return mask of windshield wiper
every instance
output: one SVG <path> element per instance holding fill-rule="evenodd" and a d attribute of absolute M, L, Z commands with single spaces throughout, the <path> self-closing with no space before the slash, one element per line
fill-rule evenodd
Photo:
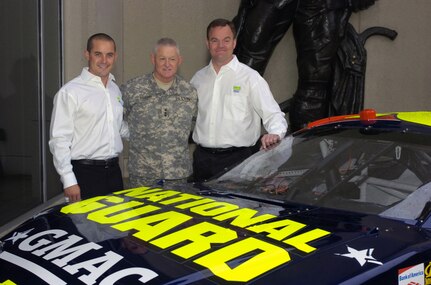
<path fill-rule="evenodd" d="M 244 194 L 233 192 L 229 192 L 221 190 L 204 189 L 206 190 L 201 190 L 197 191 L 197 194 L 204 196 L 209 196 L 226 198 L 233 199 L 241 199 L 253 201 L 263 203 L 270 204 L 276 206 L 284 207 L 285 208 L 290 206 L 293 204 L 297 205 L 301 205 L 301 207 L 304 207 L 304 205 L 296 203 L 296 202 L 289 201 L 285 201 L 273 199 L 269 199 L 265 197 L 256 196 L 252 196 L 248 194 Z"/>
<path fill-rule="evenodd" d="M 198 196 L 199 195 L 206 196 L 211 196 L 220 197 L 229 198 L 233 199 L 233 197 L 231 197 L 231 193 L 223 191 L 213 190 L 201 190 L 197 191 Z"/>

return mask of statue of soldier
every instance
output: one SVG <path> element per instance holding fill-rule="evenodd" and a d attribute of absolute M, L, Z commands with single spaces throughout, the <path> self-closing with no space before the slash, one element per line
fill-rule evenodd
<path fill-rule="evenodd" d="M 365 9 L 374 4 L 376 0 L 242 0 L 237 15 L 234 20 L 238 30 L 237 44 L 235 53 L 239 60 L 263 74 L 275 47 L 292 24 L 297 54 L 298 78 L 297 90 L 293 96 L 292 104 L 289 111 L 290 127 L 292 131 L 298 130 L 311 121 L 322 118 L 327 117 L 329 113 L 329 96 L 328 92 L 332 85 L 333 71 L 333 63 L 338 49 L 344 35 L 345 29 L 352 12 L 356 12 Z"/>

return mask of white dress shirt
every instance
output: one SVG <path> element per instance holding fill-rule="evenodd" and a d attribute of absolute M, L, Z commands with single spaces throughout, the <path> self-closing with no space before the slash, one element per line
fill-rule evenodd
<path fill-rule="evenodd" d="M 260 136 L 262 122 L 265 129 L 269 134 L 276 134 L 283 138 L 287 131 L 287 124 L 284 115 L 274 98 L 267 83 L 258 72 L 242 63 L 241 64 L 235 56 L 228 64 L 223 66 L 217 74 L 213 67 L 212 62 L 194 75 L 191 82 L 198 91 L 198 113 L 195 128 L 193 134 L 193 139 L 196 143 L 205 147 L 218 148 L 250 146 L 254 145 Z"/>
<path fill-rule="evenodd" d="M 78 183 L 72 169 L 71 160 L 88 159 L 95 159 L 99 160 L 117 157 L 123 148 L 120 132 L 125 136 L 128 128 L 122 128 L 123 120 L 123 104 L 120 90 L 114 81 L 114 77 L 110 73 L 107 87 L 103 84 L 100 77 L 94 75 L 84 68 L 79 76 L 70 81 L 62 87 L 54 97 L 54 104 L 51 121 L 49 146 L 53 157 L 54 165 L 61 178 L 64 189 Z"/>

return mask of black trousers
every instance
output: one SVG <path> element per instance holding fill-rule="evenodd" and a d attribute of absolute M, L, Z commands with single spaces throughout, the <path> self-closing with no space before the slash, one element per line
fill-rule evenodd
<path fill-rule="evenodd" d="M 236 147 L 225 149 L 215 149 L 205 148 L 198 145 L 197 146 L 193 154 L 193 178 L 195 182 L 203 182 L 219 176 L 235 166 L 250 156 L 260 148 L 255 146 L 249 147 Z"/>
<path fill-rule="evenodd" d="M 81 189 L 81 199 L 87 199 L 95 196 L 106 195 L 119 190 L 123 190 L 123 182 L 121 170 L 118 163 L 111 165 L 89 165 L 81 164 L 76 161 L 72 161 L 73 171 L 77 179 L 79 185 Z"/>

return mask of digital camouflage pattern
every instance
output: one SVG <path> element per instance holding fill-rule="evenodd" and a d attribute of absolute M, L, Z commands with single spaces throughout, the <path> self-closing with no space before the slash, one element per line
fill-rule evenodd
<path fill-rule="evenodd" d="M 188 177 L 192 172 L 188 141 L 189 136 L 192 129 L 192 118 L 197 114 L 197 91 L 186 81 L 177 74 L 171 87 L 166 91 L 160 88 L 151 74 L 132 79 L 121 87 L 123 94 L 125 117 L 130 129 L 129 160 L 128 169 L 130 177 L 131 187 L 136 187 L 133 181 L 154 181 L 158 179 L 182 179 Z"/>

